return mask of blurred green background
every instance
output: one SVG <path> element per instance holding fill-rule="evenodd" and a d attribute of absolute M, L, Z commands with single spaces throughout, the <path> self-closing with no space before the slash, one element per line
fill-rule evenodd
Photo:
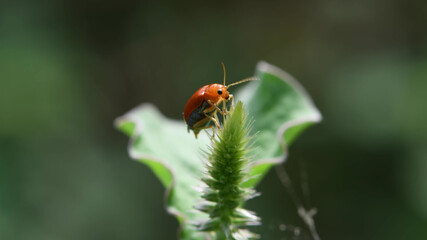
<path fill-rule="evenodd" d="M 311 198 L 304 198 L 320 211 L 315 217 L 321 239 L 427 239 L 427 113 L 426 109 L 427 73 L 427 2 L 397 0 L 325 1 L 151 1 L 43 0 L 39 1 L 1 1 L 0 9 L 0 240 L 17 240 L 176 239 L 177 221 L 163 209 L 164 189 L 146 166 L 131 160 L 126 153 L 128 138 L 113 128 L 113 120 L 142 102 L 153 102 L 168 117 L 179 119 L 189 96 L 202 85 L 222 80 L 220 61 L 226 62 L 229 83 L 252 75 L 257 61 L 265 60 L 290 72 L 305 86 L 324 116 L 324 122 L 307 130 L 292 147 L 286 167 L 300 190 L 301 176 L 308 176 Z M 254 210 L 263 218 L 263 225 L 252 230 L 263 235 L 263 239 L 308 239 L 306 231 L 289 196 L 272 170 L 257 188 L 263 195 L 248 202 L 247 208 Z M 302 228 L 299 238 L 282 226 Z"/>

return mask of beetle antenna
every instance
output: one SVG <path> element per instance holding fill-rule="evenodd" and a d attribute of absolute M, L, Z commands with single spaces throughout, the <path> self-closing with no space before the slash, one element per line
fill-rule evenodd
<path fill-rule="evenodd" d="M 253 77 L 249 77 L 251 78 L 247 78 L 231 84 L 227 86 L 227 89 L 231 86 L 237 85 L 245 82 L 257 80 L 261 80 L 259 78 Z"/>
<path fill-rule="evenodd" d="M 226 79 L 226 73 L 225 66 L 223 62 L 221 62 L 223 70 L 223 84 L 225 87 Z"/>

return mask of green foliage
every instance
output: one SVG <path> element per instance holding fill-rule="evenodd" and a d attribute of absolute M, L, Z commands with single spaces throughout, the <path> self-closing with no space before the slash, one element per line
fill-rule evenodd
<path fill-rule="evenodd" d="M 242 226 L 258 225 L 260 223 L 258 218 L 252 213 L 242 208 L 245 201 L 251 198 L 255 195 L 255 191 L 251 188 L 243 188 L 242 183 L 247 180 L 248 172 L 249 160 L 247 156 L 248 148 L 248 144 L 250 139 L 248 135 L 249 129 L 247 122 L 247 116 L 244 111 L 243 105 L 240 101 L 235 108 L 230 113 L 229 117 L 225 117 L 224 125 L 217 138 L 212 140 L 212 145 L 206 166 L 207 174 L 201 179 L 207 186 L 204 188 L 202 197 L 205 201 L 196 208 L 208 214 L 210 219 L 199 225 L 199 230 L 215 233 L 215 239 L 239 239 L 239 236 L 246 236 L 242 239 L 256 238 L 256 235 L 244 229 L 238 229 Z"/>
<path fill-rule="evenodd" d="M 131 138 L 128 149 L 130 156 L 134 159 L 145 163 L 155 173 L 167 190 L 166 205 L 169 212 L 177 217 L 181 225 L 181 239 L 203 239 L 203 236 L 189 223 L 207 218 L 206 214 L 191 210 L 202 200 L 199 193 L 194 189 L 198 186 L 197 179 L 201 179 L 203 169 L 202 152 L 207 150 L 210 138 L 202 131 L 197 141 L 192 133 L 187 133 L 186 124 L 182 121 L 170 120 L 161 115 L 157 109 L 151 105 L 144 104 L 121 117 L 116 120 L 116 126 Z M 260 62 L 257 67 L 256 75 L 262 80 L 250 83 L 241 91 L 235 97 L 245 103 L 250 119 L 255 120 L 252 126 L 253 144 L 255 148 L 251 156 L 253 160 L 249 170 L 250 180 L 243 185 L 249 187 L 255 186 L 273 165 L 283 162 L 287 155 L 287 146 L 308 126 L 321 120 L 320 114 L 303 88 L 289 75 L 280 69 L 265 62 Z"/>

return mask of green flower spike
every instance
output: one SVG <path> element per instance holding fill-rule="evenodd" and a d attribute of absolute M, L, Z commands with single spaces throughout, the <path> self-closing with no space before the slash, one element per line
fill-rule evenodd
<path fill-rule="evenodd" d="M 206 234 L 197 230 L 192 223 L 208 218 L 207 214 L 194 210 L 194 207 L 202 201 L 201 194 L 196 189 L 197 179 L 202 179 L 204 169 L 202 152 L 208 152 L 209 138 L 203 131 L 196 140 L 193 134 L 187 132 L 186 125 L 183 121 L 171 120 L 164 117 L 153 105 L 143 104 L 116 120 L 115 126 L 130 137 L 128 149 L 130 157 L 145 164 L 154 172 L 166 189 L 166 209 L 177 218 L 181 226 L 180 239 L 206 239 Z M 255 147 L 251 155 L 251 165 L 249 171 L 249 181 L 244 182 L 243 187 L 252 187 L 256 185 L 273 165 L 281 163 L 286 159 L 289 144 L 307 127 L 321 120 L 321 116 L 308 95 L 295 79 L 282 70 L 265 62 L 261 62 L 257 65 L 256 76 L 261 80 L 246 84 L 243 90 L 235 94 L 235 99 L 242 101 L 245 105 L 248 115 L 248 119 L 254 119 L 251 129 L 252 133 L 257 133 L 250 141 Z M 241 239 L 245 239 L 246 231 L 240 231 L 235 235 L 241 235 Z M 249 212 L 240 212 L 245 215 Z"/>
<path fill-rule="evenodd" d="M 247 157 L 248 145 L 250 139 L 248 135 L 250 128 L 247 123 L 247 115 L 244 111 L 242 102 L 238 102 L 237 106 L 225 118 L 222 130 L 218 134 L 218 138 L 212 139 L 212 145 L 206 166 L 207 170 L 206 174 L 202 179 L 206 186 L 203 191 L 202 199 L 206 200 L 195 208 L 208 214 L 210 219 L 199 225 L 198 230 L 210 232 L 214 232 L 214 239 L 220 240 L 225 239 L 254 239 L 258 236 L 240 227 L 256 225 L 260 224 L 259 218 L 253 213 L 242 208 L 245 201 L 255 196 L 255 192 L 252 188 L 242 187 L 242 183 L 248 180 L 248 171 L 250 168 L 250 163 Z"/>

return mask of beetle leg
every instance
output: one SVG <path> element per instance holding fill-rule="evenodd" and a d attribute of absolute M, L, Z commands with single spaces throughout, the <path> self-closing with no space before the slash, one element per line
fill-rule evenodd
<path fill-rule="evenodd" d="M 203 129 L 205 130 L 207 134 L 209 134 L 207 130 L 208 129 L 212 129 L 212 136 L 210 138 L 212 141 L 214 139 L 216 134 L 215 129 L 215 127 L 214 126 L 210 126 L 206 128 Z"/>
<path fill-rule="evenodd" d="M 206 113 L 204 113 L 204 115 L 214 122 L 214 123 L 218 130 L 220 130 L 220 126 L 216 118 L 213 117 Z M 216 115 L 214 112 L 215 116 L 216 116 Z"/>
<path fill-rule="evenodd" d="M 198 134 L 199 134 L 201 130 L 206 130 L 206 131 L 207 133 L 208 131 L 207 132 L 208 129 L 212 129 L 213 133 L 213 136 L 215 136 L 215 127 L 213 126 L 206 126 L 208 127 L 203 127 L 193 130 L 196 140 L 198 138 Z"/>
<path fill-rule="evenodd" d="M 231 109 L 234 108 L 234 97 L 231 93 L 229 96 L 229 101 L 231 101 Z"/>
<path fill-rule="evenodd" d="M 218 104 L 213 103 L 209 100 L 207 100 L 208 104 L 216 108 L 216 110 L 222 114 L 222 115 L 226 115 L 226 112 L 221 111 L 221 109 L 216 105 Z M 223 104 L 225 104 L 224 100 L 223 102 L 222 100 Z"/>
<path fill-rule="evenodd" d="M 218 124 L 220 121 L 216 112 L 213 114 L 215 119 Z M 224 121 L 224 115 L 221 115 L 223 118 Z M 219 129 L 218 127 L 219 131 L 221 131 L 220 127 Z"/>

